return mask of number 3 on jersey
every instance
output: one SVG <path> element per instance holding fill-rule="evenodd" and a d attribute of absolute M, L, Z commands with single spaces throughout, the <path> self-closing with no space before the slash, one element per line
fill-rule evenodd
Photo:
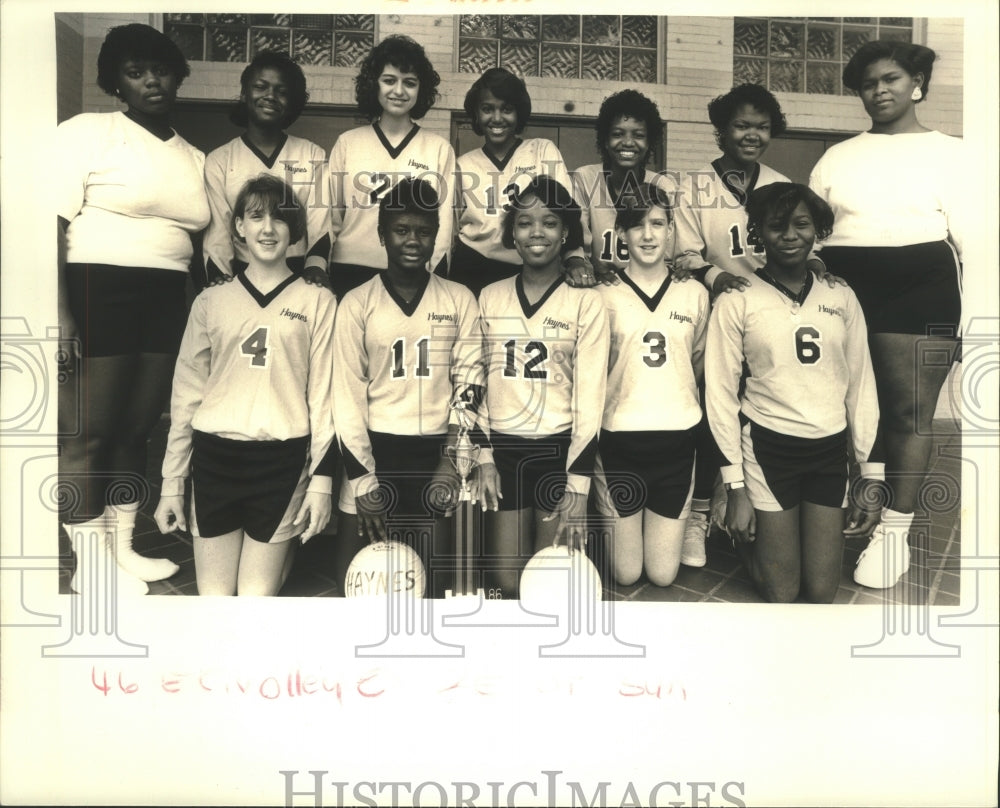
<path fill-rule="evenodd" d="M 821 356 L 821 349 L 820 345 L 822 337 L 819 331 L 812 326 L 805 325 L 799 327 L 795 333 L 795 345 L 796 355 L 799 362 L 806 365 L 812 365 L 818 362 Z"/>
<path fill-rule="evenodd" d="M 250 363 L 251 367 L 260 368 L 266 367 L 267 363 L 269 330 L 267 326 L 262 326 L 253 331 L 241 344 L 241 353 L 245 356 L 251 357 Z"/>
<path fill-rule="evenodd" d="M 667 361 L 667 340 L 661 332 L 651 332 L 646 333 L 643 337 L 643 341 L 649 348 L 649 353 L 642 357 L 644 363 L 649 367 L 656 368 L 663 366 Z"/>

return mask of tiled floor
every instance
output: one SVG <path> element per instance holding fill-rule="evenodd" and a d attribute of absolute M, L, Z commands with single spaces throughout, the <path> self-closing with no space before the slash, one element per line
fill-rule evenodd
<path fill-rule="evenodd" d="M 904 604 L 955 605 L 959 603 L 960 525 L 960 498 L 927 496 L 926 506 L 934 511 L 917 511 L 914 525 L 926 525 L 929 529 L 911 537 L 911 568 L 892 590 L 880 591 L 863 588 L 853 582 L 853 568 L 866 541 L 848 541 L 844 552 L 842 579 L 835 603 L 881 604 L 885 599 Z M 699 569 L 683 566 L 671 587 L 657 587 L 643 578 L 631 587 L 619 587 L 605 580 L 605 598 L 643 602 L 684 602 L 701 601 L 739 603 L 762 602 L 725 535 L 715 530 L 707 542 L 708 565 Z M 151 499 L 138 518 L 134 545 L 140 553 L 170 558 L 182 568 L 171 579 L 150 584 L 150 595 L 197 595 L 191 539 L 176 534 L 160 535 L 151 517 L 159 492 L 159 464 L 162 457 L 167 423 L 164 417 L 151 439 L 150 452 Z M 301 547 L 281 597 L 341 596 L 343 586 L 335 579 L 334 566 L 336 535 L 330 529 Z M 939 490 L 955 492 L 953 480 L 960 480 L 961 437 L 954 422 L 937 421 L 927 487 L 939 483 Z M 67 537 L 60 530 L 60 549 L 64 563 L 60 573 L 60 591 L 67 594 L 74 562 Z"/>

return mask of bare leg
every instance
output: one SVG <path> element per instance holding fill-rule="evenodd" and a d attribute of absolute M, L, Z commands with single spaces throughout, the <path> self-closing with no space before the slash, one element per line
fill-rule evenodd
<path fill-rule="evenodd" d="M 801 556 L 799 530 L 799 505 L 787 510 L 778 512 L 756 511 L 756 540 L 750 543 L 737 543 L 736 548 L 761 594 L 770 602 L 793 602 L 798 596 L 800 585 Z"/>
<path fill-rule="evenodd" d="M 675 580 L 681 560 L 681 555 L 687 519 L 671 519 L 646 510 L 643 515 L 643 523 L 645 567 L 650 581 L 658 586 L 668 586 Z"/>
<path fill-rule="evenodd" d="M 844 544 L 843 532 L 845 517 L 844 509 L 818 505 L 804 501 L 801 505 L 802 557 L 802 583 L 805 597 L 813 603 L 832 603 L 839 586 Z"/>
<path fill-rule="evenodd" d="M 207 538 L 195 536 L 193 542 L 197 586 L 199 595 L 221 596 L 236 596 L 244 535 L 242 530 L 238 529 L 220 536 Z"/>
<path fill-rule="evenodd" d="M 619 585 L 628 586 L 635 583 L 640 577 L 643 567 L 643 513 L 640 512 L 627 517 L 619 517 L 615 519 L 612 537 L 613 547 L 612 562 L 614 566 L 614 579 Z"/>
<path fill-rule="evenodd" d="M 282 574 L 285 564 L 294 542 L 290 540 L 277 543 L 268 543 L 255 541 L 250 536 L 244 535 L 238 570 L 237 594 L 243 596 L 273 596 L 278 594 L 282 583 Z"/>

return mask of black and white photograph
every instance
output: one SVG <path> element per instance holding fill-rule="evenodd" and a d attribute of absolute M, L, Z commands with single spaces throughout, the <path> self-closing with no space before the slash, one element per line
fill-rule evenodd
<path fill-rule="evenodd" d="M 306 2 L 284 12 L 258 0 L 193 13 L 172 2 L 113 8 L 7 0 L 2 7 L 2 279 L 0 799 L 6 804 L 575 806 L 996 805 L 1000 420 L 997 10 L 984 4 L 881 3 L 874 11 L 918 16 L 811 16 L 784 4 L 638 4 L 627 14 L 571 14 L 552 0 L 377 0 L 356 15 Z M 861 3 L 817 3 L 818 14 L 872 11 Z"/>

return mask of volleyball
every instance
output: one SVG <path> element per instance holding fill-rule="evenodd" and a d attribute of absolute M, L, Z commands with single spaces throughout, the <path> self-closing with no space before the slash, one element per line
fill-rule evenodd
<path fill-rule="evenodd" d="M 597 569 L 587 556 L 578 549 L 569 550 L 565 545 L 545 547 L 535 554 L 527 563 L 520 577 L 519 598 L 525 605 L 552 606 L 562 602 L 566 603 L 593 600 L 600 601 L 602 597 L 602 583 Z"/>
<path fill-rule="evenodd" d="M 352 560 L 345 577 L 344 592 L 346 597 L 355 597 L 397 595 L 408 595 L 414 597 L 423 597 L 425 589 L 425 571 L 419 556 L 414 549 L 398 541 L 382 541 L 369 544 L 358 552 Z"/>

